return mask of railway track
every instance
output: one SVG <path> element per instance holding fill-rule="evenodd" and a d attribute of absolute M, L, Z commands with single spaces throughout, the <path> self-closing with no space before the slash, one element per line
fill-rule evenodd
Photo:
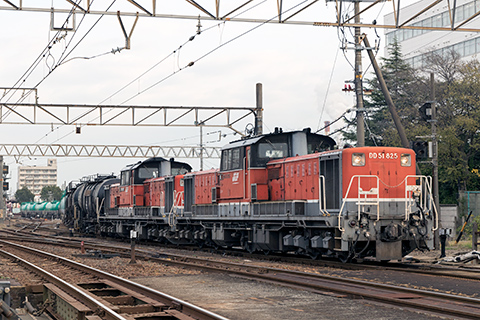
<path fill-rule="evenodd" d="M 115 320 L 132 320 L 140 318 L 147 319 L 168 319 L 191 320 L 197 319 L 214 320 L 225 320 L 225 318 L 186 302 L 147 287 L 105 272 L 53 254 L 6 241 L 1 241 L 3 247 L 0 253 L 19 263 L 45 280 L 44 287 L 44 293 L 47 297 L 49 312 L 64 319 Z"/>
<path fill-rule="evenodd" d="M 315 260 L 293 256 L 267 256 L 260 254 L 252 254 L 232 251 L 225 254 L 230 255 L 236 255 L 240 254 L 245 257 L 277 262 L 283 262 L 315 267 L 324 267 L 340 269 L 355 270 L 387 270 L 397 272 L 403 272 L 417 274 L 448 277 L 469 280 L 480 280 L 480 268 L 456 267 L 423 263 L 408 264 L 396 263 L 381 264 L 377 263 L 351 263 L 347 264 L 332 260 Z M 55 245 L 67 246 L 73 248 L 80 248 L 81 240 L 58 236 L 52 236 L 42 235 L 30 232 L 20 232 L 21 236 L 16 232 L 9 230 L 0 230 L 0 239 L 2 233 L 8 233 L 11 240 L 27 241 Z M 123 244 L 114 245 L 106 244 L 100 244 L 95 241 L 84 239 L 85 248 L 105 252 L 112 252 L 128 256 L 130 255 L 130 246 Z M 177 254 L 162 252 L 162 257 L 171 261 L 179 261 L 183 262 L 190 261 L 194 263 L 202 263 L 203 258 L 197 258 L 190 255 Z M 155 245 L 152 250 L 144 248 L 149 246 L 142 245 L 142 249 L 137 249 L 136 251 L 139 258 L 154 258 L 159 254 Z"/>
<path fill-rule="evenodd" d="M 226 272 L 243 277 L 297 288 L 327 294 L 332 294 L 342 297 L 348 297 L 361 298 L 435 314 L 468 319 L 478 319 L 480 308 L 480 299 L 450 294 L 402 287 L 353 279 L 342 278 L 321 274 L 311 274 L 303 272 L 250 265 L 192 257 L 161 254 L 155 254 L 148 250 L 137 250 L 136 255 L 139 259 L 145 259 L 165 264 L 217 272 Z M 85 247 L 117 253 L 126 256 L 130 254 L 125 246 L 116 246 L 96 245 L 87 241 Z M 478 280 L 478 274 L 473 274 L 469 278 Z M 79 247 L 78 240 L 75 244 L 71 243 L 72 247 Z M 63 246 L 70 241 L 61 240 Z"/>

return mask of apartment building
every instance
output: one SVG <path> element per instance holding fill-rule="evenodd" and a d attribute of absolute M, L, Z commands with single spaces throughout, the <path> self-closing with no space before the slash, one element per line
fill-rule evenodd
<path fill-rule="evenodd" d="M 40 195 L 41 191 L 44 186 L 57 185 L 57 163 L 56 159 L 47 159 L 47 166 L 20 166 L 18 170 L 18 189 L 22 189 L 25 185 L 32 193 L 36 195 Z"/>
<path fill-rule="evenodd" d="M 411 65 L 416 68 L 423 66 L 426 54 L 433 52 L 438 54 L 442 54 L 449 50 L 455 50 L 461 57 L 466 59 L 473 58 L 480 58 L 480 33 L 472 32 L 444 31 L 401 29 L 386 29 L 385 34 L 386 39 L 385 44 L 385 48 L 394 41 L 394 37 L 400 43 L 403 55 L 407 62 Z M 451 25 L 451 17 L 448 9 L 449 5 L 448 0 L 444 0 L 434 6 L 408 23 L 409 26 L 433 27 L 445 27 L 449 28 Z M 456 0 L 455 21 L 456 26 L 480 11 L 480 0 Z M 428 1 L 422 0 L 403 8 L 400 12 L 400 24 L 408 18 L 413 16 L 421 11 L 434 1 Z M 476 17 L 461 27 L 466 28 L 479 28 L 480 24 L 480 18 Z M 384 15 L 385 23 L 394 24 L 394 13 Z M 450 0 L 450 8 L 454 3 Z M 385 54 L 388 58 L 388 53 L 386 49 Z"/>

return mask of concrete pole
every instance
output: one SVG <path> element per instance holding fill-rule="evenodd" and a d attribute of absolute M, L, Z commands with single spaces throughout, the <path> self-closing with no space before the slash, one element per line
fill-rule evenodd
<path fill-rule="evenodd" d="M 362 54 L 360 27 L 355 27 L 355 80 L 354 78 L 355 85 L 356 101 L 357 113 L 356 117 L 357 125 L 357 147 L 361 147 L 365 146 L 364 112 L 363 89 L 362 58 L 361 54 Z M 357 0 L 354 5 L 355 7 L 355 23 L 360 23 L 360 1 Z"/>
<path fill-rule="evenodd" d="M 3 171 L 3 156 L 0 156 L 0 168 L 1 172 L 0 177 L 0 188 L 1 192 L 0 201 L 0 219 L 2 219 L 6 218 L 5 205 L 4 197 L 3 184 L 4 180 Z"/>
<path fill-rule="evenodd" d="M 438 171 L 438 149 L 436 127 L 437 120 L 436 119 L 436 111 L 434 77 L 434 73 L 430 73 L 430 83 L 431 89 L 430 93 L 431 107 L 432 116 L 431 120 L 432 140 L 432 149 L 433 181 L 433 196 L 435 205 L 437 212 L 437 218 L 439 222 L 439 228 L 442 228 L 441 219 L 441 213 L 439 201 L 439 194 Z M 435 248 L 439 248 L 439 230 L 437 229 L 434 240 Z"/>
<path fill-rule="evenodd" d="M 262 84 L 257 82 L 256 87 L 256 108 L 255 123 L 255 127 L 254 131 L 255 135 L 259 135 L 263 134 L 263 91 Z"/>
<path fill-rule="evenodd" d="M 204 164 L 203 149 L 204 149 L 203 142 L 203 122 L 200 122 L 200 171 L 203 171 Z"/>

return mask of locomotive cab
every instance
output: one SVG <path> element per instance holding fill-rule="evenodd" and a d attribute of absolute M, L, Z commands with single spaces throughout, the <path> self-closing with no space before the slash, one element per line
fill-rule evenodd
<path fill-rule="evenodd" d="M 121 170 L 119 185 L 115 186 L 110 189 L 110 208 L 118 208 L 118 214 L 130 216 L 135 215 L 135 208 L 140 208 L 146 206 L 144 195 L 145 191 L 144 182 L 149 179 L 160 177 L 183 174 L 187 172 L 191 171 L 191 166 L 185 163 L 172 160 L 167 160 L 160 157 L 154 157 L 128 166 Z"/>
<path fill-rule="evenodd" d="M 311 133 L 309 128 L 302 131 L 284 132 L 276 127 L 273 133 L 237 141 L 225 146 L 222 150 L 220 173 L 220 192 L 219 196 L 220 202 L 223 200 L 228 202 L 237 199 L 238 201 L 247 202 L 270 200 L 268 184 L 268 175 L 267 164 L 273 160 L 305 155 L 333 149 L 335 145 L 335 141 L 328 137 Z"/>

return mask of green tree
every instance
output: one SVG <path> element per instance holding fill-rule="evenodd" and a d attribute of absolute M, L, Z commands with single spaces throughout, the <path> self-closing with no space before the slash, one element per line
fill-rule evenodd
<path fill-rule="evenodd" d="M 440 172 L 439 181 L 456 196 L 458 191 L 471 190 L 478 190 L 480 187 L 480 177 L 479 173 L 480 167 L 480 62 L 473 60 L 459 66 L 457 78 L 450 84 L 446 90 L 442 105 L 444 109 L 440 114 L 440 129 L 441 141 L 439 145 L 440 149 L 439 172 Z"/>
<path fill-rule="evenodd" d="M 25 185 L 22 189 L 18 189 L 15 194 L 15 197 L 17 201 L 21 203 L 24 202 L 32 202 L 34 199 L 34 195 Z"/>
<path fill-rule="evenodd" d="M 396 108 L 398 114 L 410 140 L 414 140 L 416 135 L 423 135 L 427 127 L 424 123 L 419 123 L 417 110 L 419 101 L 424 101 L 427 93 L 428 93 L 426 81 L 423 77 L 404 60 L 400 45 L 395 38 L 394 40 L 387 48 L 389 54 L 389 58 L 382 58 L 380 67 L 388 89 Z M 365 97 L 366 120 L 368 132 L 366 134 L 367 138 L 365 144 L 370 145 L 401 146 L 400 139 L 392 118 L 387 106 L 385 98 L 378 83 L 376 76 L 374 78 L 365 80 L 365 88 L 372 93 Z M 356 140 L 355 132 L 351 131 L 343 135 L 349 141 Z"/>
<path fill-rule="evenodd" d="M 42 188 L 41 193 L 41 199 L 44 201 L 57 201 L 61 199 L 63 192 L 58 186 L 46 186 Z"/>

